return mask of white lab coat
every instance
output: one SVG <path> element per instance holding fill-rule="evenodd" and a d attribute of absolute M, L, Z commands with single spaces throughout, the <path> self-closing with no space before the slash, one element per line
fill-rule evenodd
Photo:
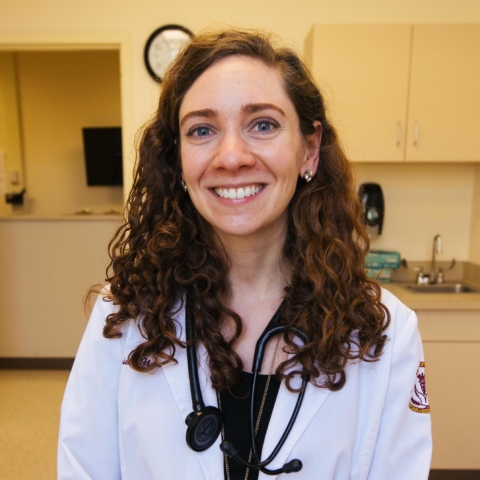
<path fill-rule="evenodd" d="M 125 362 L 129 352 L 143 340 L 134 321 L 124 327 L 124 335 L 119 339 L 106 339 L 101 335 L 106 316 L 112 311 L 112 305 L 99 299 L 96 304 L 78 352 L 68 383 L 62 407 L 58 457 L 58 479 L 129 480 L 219 480 L 223 479 L 223 455 L 219 449 L 220 439 L 202 454 L 189 449 L 185 441 L 186 426 L 184 420 L 192 409 L 185 349 L 177 348 L 175 355 L 178 364 L 171 363 L 151 374 L 135 372 Z M 346 367 L 347 381 L 343 389 L 337 392 L 308 385 L 302 407 L 289 437 L 269 468 L 279 468 L 290 459 L 299 458 L 303 463 L 303 470 L 290 476 L 294 480 L 428 480 L 432 445 L 430 415 L 413 411 L 409 406 L 423 358 L 423 353 L 415 314 L 388 292 L 383 291 L 383 301 L 391 311 L 392 321 L 386 332 L 389 338 L 380 361 L 374 363 L 356 362 Z M 292 413 L 297 395 L 288 391 L 282 382 L 264 441 L 262 458 L 266 458 L 278 442 Z M 198 348 L 199 374 L 205 405 L 216 405 L 216 392 L 211 388 L 205 348 Z M 176 315 L 184 336 L 184 311 Z M 259 479 L 276 478 L 260 473 Z"/>

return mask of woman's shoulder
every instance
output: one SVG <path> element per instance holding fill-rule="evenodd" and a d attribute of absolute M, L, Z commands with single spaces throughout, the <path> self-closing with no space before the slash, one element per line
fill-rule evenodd
<path fill-rule="evenodd" d="M 126 344 L 131 343 L 138 329 L 139 318 L 131 318 L 124 321 L 117 327 L 118 336 L 114 338 L 106 338 L 103 333 L 109 317 L 119 311 L 119 306 L 115 302 L 111 294 L 110 286 L 106 285 L 98 293 L 89 318 L 82 342 L 85 343 L 91 347 L 102 348 L 109 350 L 116 350 L 119 354 L 125 350 Z"/>
<path fill-rule="evenodd" d="M 94 330 L 97 336 L 101 336 L 106 342 L 116 341 L 121 344 L 122 350 L 126 350 L 129 352 L 145 341 L 148 337 L 148 333 L 145 331 L 143 323 L 144 316 L 141 314 L 136 317 L 123 320 L 115 330 L 120 334 L 117 338 L 107 338 L 103 337 L 103 330 L 106 324 L 108 317 L 118 312 L 120 308 L 111 295 L 110 285 L 106 285 L 99 293 L 95 302 L 86 331 L 86 334 L 89 329 Z M 181 299 L 178 299 L 173 310 L 177 337 L 181 340 L 185 340 L 184 323 L 184 310 Z"/>
<path fill-rule="evenodd" d="M 395 295 L 385 288 L 381 287 L 381 302 L 387 309 L 390 315 L 390 323 L 387 328 L 386 331 L 387 336 L 394 339 L 398 337 L 407 329 L 418 330 L 418 324 L 415 312 L 398 299 Z"/>

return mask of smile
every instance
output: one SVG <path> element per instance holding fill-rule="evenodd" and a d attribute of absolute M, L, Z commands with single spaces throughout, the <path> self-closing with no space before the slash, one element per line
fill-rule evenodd
<path fill-rule="evenodd" d="M 255 184 L 244 187 L 236 188 L 237 189 L 231 188 L 215 188 L 214 190 L 217 196 L 224 198 L 231 199 L 242 199 L 247 197 L 252 196 L 258 193 L 263 189 L 264 185 L 258 184 Z"/>

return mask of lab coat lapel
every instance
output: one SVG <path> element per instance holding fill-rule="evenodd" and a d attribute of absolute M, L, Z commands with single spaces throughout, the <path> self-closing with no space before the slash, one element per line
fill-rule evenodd
<path fill-rule="evenodd" d="M 330 389 L 314 387 L 310 382 L 307 386 L 303 402 L 296 420 L 291 431 L 279 453 L 272 462 L 266 467 L 269 469 L 277 469 L 283 467 L 295 445 L 298 441 L 303 433 L 325 401 L 330 393 Z M 285 430 L 287 425 L 290 420 L 299 394 L 290 392 L 283 381 L 280 387 L 269 424 L 264 443 L 261 456 L 262 460 L 268 458 L 278 443 Z M 296 376 L 291 386 L 298 387 L 301 383 L 301 379 Z M 260 472 L 259 479 L 273 479 L 277 476 L 268 476 Z"/>
<path fill-rule="evenodd" d="M 192 411 L 192 405 L 188 369 L 186 349 L 176 347 L 175 357 L 177 364 L 170 363 L 163 367 L 163 371 L 170 388 L 175 401 L 183 418 L 186 418 Z M 210 448 L 203 452 L 196 453 L 205 478 L 209 480 L 217 480 L 223 477 L 223 454 L 220 449 L 221 438 L 219 436 L 216 441 Z M 212 405 L 217 407 L 216 391 L 212 389 L 209 377 L 209 372 L 207 360 L 207 352 L 202 344 L 197 349 L 198 369 L 200 385 L 204 402 L 206 406 Z M 180 339 L 185 342 L 185 333 L 184 322 L 184 309 L 178 314 L 177 318 L 182 330 Z M 186 425 L 182 425 L 185 430 L 186 433 Z"/>

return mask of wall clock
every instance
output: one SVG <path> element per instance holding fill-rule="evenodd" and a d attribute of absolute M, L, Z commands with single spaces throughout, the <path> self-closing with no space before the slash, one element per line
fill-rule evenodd
<path fill-rule="evenodd" d="M 144 59 L 147 70 L 156 81 L 161 82 L 168 64 L 178 53 L 181 49 L 193 36 L 192 32 L 186 28 L 178 25 L 165 25 L 154 31 L 147 40 L 144 51 Z"/>

